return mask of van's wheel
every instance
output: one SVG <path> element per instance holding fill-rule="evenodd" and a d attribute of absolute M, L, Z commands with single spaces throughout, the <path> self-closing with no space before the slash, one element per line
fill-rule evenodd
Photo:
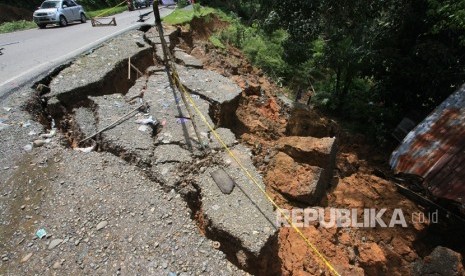
<path fill-rule="evenodd" d="M 80 19 L 81 23 L 86 23 L 87 19 L 86 15 L 83 13 L 81 13 Z"/>
<path fill-rule="evenodd" d="M 46 28 L 46 24 L 37 24 L 40 29 L 42 29 Z"/>
<path fill-rule="evenodd" d="M 66 19 L 62 14 L 60 17 L 59 25 L 62 27 L 68 26 L 67 25 L 68 23 Z"/>

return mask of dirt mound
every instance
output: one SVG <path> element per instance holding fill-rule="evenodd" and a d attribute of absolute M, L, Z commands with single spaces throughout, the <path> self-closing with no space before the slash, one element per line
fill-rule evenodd
<path fill-rule="evenodd" d="M 32 12 L 28 10 L 11 6 L 2 4 L 0 4 L 0 23 L 22 20 L 32 20 Z"/>

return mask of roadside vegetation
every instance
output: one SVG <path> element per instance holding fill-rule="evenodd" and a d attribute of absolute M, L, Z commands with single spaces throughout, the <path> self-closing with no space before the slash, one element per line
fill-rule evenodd
<path fill-rule="evenodd" d="M 0 25 L 0 33 L 7 33 L 22 30 L 37 28 L 37 26 L 33 21 L 19 20 L 21 21 L 5 22 L 1 24 Z"/>
<path fill-rule="evenodd" d="M 169 24 L 176 25 L 184 24 L 189 22 L 195 17 L 202 17 L 207 16 L 214 13 L 216 11 L 212 8 L 208 7 L 203 7 L 198 4 L 194 4 L 192 9 L 181 9 L 186 6 L 184 4 L 180 4 L 181 1 L 178 2 L 178 7 L 171 13 L 167 16 L 163 18 L 163 21 Z"/>
<path fill-rule="evenodd" d="M 214 45 L 233 45 L 241 49 L 255 65 L 259 66 L 271 77 L 292 94 L 311 95 L 310 103 L 318 109 L 342 120 L 348 128 L 361 132 L 381 146 L 390 139 L 390 133 L 405 115 L 420 120 L 449 95 L 465 82 L 465 17 L 461 16 L 465 6 L 465 1 L 407 0 L 384 1 L 376 0 L 369 3 L 360 0 L 344 1 L 322 0 L 313 1 L 275 0 L 234 0 L 230 1 L 210 0 L 199 0 L 200 4 L 218 9 L 216 13 L 228 18 L 230 26 L 218 33 L 211 39 Z"/>
<path fill-rule="evenodd" d="M 93 18 L 99 16 L 109 16 L 121 13 L 127 10 L 128 9 L 126 5 L 123 5 L 123 6 L 107 8 L 89 11 L 86 10 L 87 17 L 89 18 Z"/>

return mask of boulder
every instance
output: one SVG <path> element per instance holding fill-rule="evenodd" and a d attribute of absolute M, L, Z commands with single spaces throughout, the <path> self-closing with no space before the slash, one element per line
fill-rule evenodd
<path fill-rule="evenodd" d="M 288 198 L 309 204 L 315 204 L 319 202 L 329 184 L 326 177 L 321 176 L 325 174 L 325 170 L 319 167 L 297 162 L 290 156 L 280 151 L 274 158 L 271 164 L 271 168 L 266 175 L 266 181 L 271 187 Z"/>
<path fill-rule="evenodd" d="M 422 260 L 418 261 L 413 264 L 413 275 L 429 275 L 446 276 L 465 275 L 465 271 L 462 262 L 462 256 L 458 253 L 446 247 L 438 246 L 433 251 L 430 255 L 426 257 Z"/>

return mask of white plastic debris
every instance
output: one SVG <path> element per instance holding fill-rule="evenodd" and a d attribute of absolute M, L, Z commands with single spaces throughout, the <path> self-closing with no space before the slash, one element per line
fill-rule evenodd
<path fill-rule="evenodd" d="M 33 147 L 32 144 L 28 144 L 22 148 L 24 149 L 22 150 L 25 150 L 27 152 L 31 151 Z"/>
<path fill-rule="evenodd" d="M 151 115 L 149 118 L 140 119 L 136 120 L 136 123 L 139 124 L 146 125 L 150 125 L 148 124 L 154 125 L 158 123 L 156 120 L 155 121 Z"/>
<path fill-rule="evenodd" d="M 29 136 L 33 136 L 37 134 L 34 130 L 31 130 L 28 134 Z"/>
<path fill-rule="evenodd" d="M 4 110 L 8 112 L 13 108 L 10 107 L 3 107 Z"/>
<path fill-rule="evenodd" d="M 56 134 L 56 130 L 54 127 L 49 133 L 41 134 L 40 137 L 43 138 L 51 138 L 55 136 Z"/>
<path fill-rule="evenodd" d="M 80 151 L 84 153 L 88 153 L 93 151 L 94 150 L 96 145 L 91 145 L 93 146 L 82 148 L 74 148 L 75 151 Z"/>

